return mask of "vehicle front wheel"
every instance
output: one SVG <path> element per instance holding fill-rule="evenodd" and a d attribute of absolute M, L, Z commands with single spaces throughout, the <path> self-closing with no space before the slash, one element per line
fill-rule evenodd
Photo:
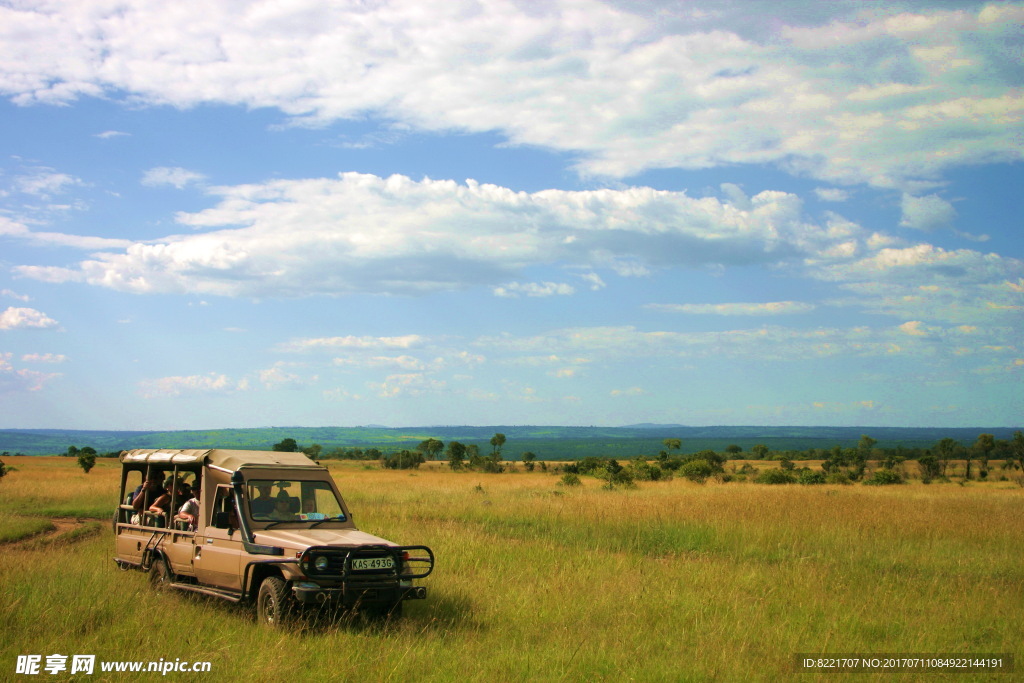
<path fill-rule="evenodd" d="M 287 585 L 283 579 L 273 576 L 269 576 L 264 579 L 260 585 L 257 597 L 257 616 L 259 621 L 270 627 L 279 628 L 286 624 L 294 611 L 293 599 L 288 592 Z"/>

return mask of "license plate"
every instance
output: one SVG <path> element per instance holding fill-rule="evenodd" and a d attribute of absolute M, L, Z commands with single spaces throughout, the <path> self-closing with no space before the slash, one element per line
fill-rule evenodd
<path fill-rule="evenodd" d="M 390 569 L 394 567 L 394 559 L 391 557 L 383 557 L 379 558 L 356 558 L 352 560 L 352 566 L 353 570 L 369 570 Z"/>

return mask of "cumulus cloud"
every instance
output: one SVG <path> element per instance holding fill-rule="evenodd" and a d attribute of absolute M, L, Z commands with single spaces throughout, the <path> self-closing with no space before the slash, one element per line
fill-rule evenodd
<path fill-rule="evenodd" d="M 551 282 L 535 283 L 526 283 L 512 282 L 493 290 L 494 296 L 509 298 L 516 298 L 522 295 L 533 297 L 547 297 L 557 295 L 571 295 L 575 293 L 575 288 L 568 284 Z"/>
<path fill-rule="evenodd" d="M 911 189 L 933 181 L 940 172 L 959 165 L 1021 159 L 1024 146 L 1018 133 L 1024 106 L 1019 93 L 1019 55 L 1024 6 L 1017 2 L 958 9 L 854 3 L 811 3 L 796 11 L 777 4 L 770 10 L 697 11 L 683 3 L 603 3 L 596 0 L 565 0 L 527 6 L 497 2 L 434 5 L 425 21 L 420 0 L 343 4 L 206 2 L 200 18 L 191 8 L 148 0 L 132 0 L 114 5 L 70 4 L 58 11 L 25 3 L 0 8 L 0 48 L 9 58 L 0 80 L 0 92 L 19 104 L 68 102 L 80 97 L 129 97 L 132 101 L 184 108 L 207 103 L 278 109 L 296 121 L 318 124 L 372 113 L 414 130 L 497 131 L 513 142 L 575 152 L 581 172 L 623 177 L 656 167 L 702 168 L 740 163 L 772 163 L 829 181 Z"/>
<path fill-rule="evenodd" d="M 439 393 L 445 389 L 447 382 L 432 378 L 423 373 L 390 374 L 383 382 L 375 383 L 369 383 L 370 388 L 383 398 L 393 398 L 401 396 L 418 396 L 426 394 Z"/>
<path fill-rule="evenodd" d="M 815 188 L 814 192 L 820 200 L 831 202 L 844 202 L 848 200 L 851 194 L 848 191 L 836 188 Z"/>
<path fill-rule="evenodd" d="M 695 199 L 684 193 L 640 187 L 618 190 L 520 192 L 480 183 L 343 173 L 339 177 L 276 181 L 210 190 L 221 199 L 216 206 L 199 212 L 178 214 L 177 220 L 193 232 L 129 246 L 123 253 L 100 253 L 72 268 L 16 266 L 17 274 L 51 282 L 76 281 L 137 293 L 186 293 L 261 297 L 364 292 L 410 294 L 459 289 L 479 285 L 501 288 L 499 294 L 566 295 L 573 286 L 554 283 L 508 284 L 509 277 L 532 265 L 555 265 L 589 271 L 581 277 L 595 289 L 605 285 L 594 269 L 605 268 L 623 276 L 641 276 L 656 268 L 772 264 L 810 256 L 856 237 L 850 224 L 819 226 L 803 220 L 801 199 L 789 193 L 765 190 L 748 199 L 749 207 L 741 210 L 714 197 Z"/>
<path fill-rule="evenodd" d="M 248 384 L 246 380 L 234 381 L 223 374 L 212 372 L 205 375 L 179 376 L 172 376 L 142 381 L 139 385 L 141 395 L 145 398 L 172 397 L 191 394 L 213 394 L 228 393 L 248 389 Z"/>
<path fill-rule="evenodd" d="M 31 329 L 51 329 L 59 327 L 59 323 L 45 314 L 35 309 L 23 307 L 9 307 L 0 314 L 0 330 Z"/>
<path fill-rule="evenodd" d="M 290 364 L 281 362 L 275 363 L 271 368 L 269 368 L 259 371 L 259 379 L 266 389 L 295 389 L 304 387 L 316 381 L 316 376 L 310 377 L 304 377 L 289 370 Z"/>
<path fill-rule="evenodd" d="M 904 193 L 902 197 L 901 206 L 902 213 L 901 226 L 929 232 L 952 227 L 957 214 L 953 206 L 949 202 L 934 194 L 921 197 L 917 197 Z"/>
<path fill-rule="evenodd" d="M 1015 284 L 1024 268 L 1024 261 L 991 253 L 986 254 L 969 249 L 947 250 L 926 243 L 905 247 L 886 247 L 864 256 L 810 270 L 814 277 L 840 283 L 840 288 L 855 295 L 849 298 L 832 300 L 829 304 L 859 307 L 866 311 L 899 317 L 961 323 L 1019 324 L 1024 302 Z"/>
<path fill-rule="evenodd" d="M 646 304 L 646 308 L 663 311 L 693 314 L 708 314 L 728 316 L 738 315 L 747 316 L 780 315 L 805 313 L 815 309 L 813 304 L 791 301 L 782 301 L 778 302 L 750 303 L 694 304 Z"/>
<path fill-rule="evenodd" d="M 47 383 L 62 376 L 60 373 L 44 373 L 23 368 L 16 368 L 11 362 L 13 354 L 9 352 L 0 352 L 0 394 L 15 394 L 27 391 L 32 392 L 42 390 Z"/>
<path fill-rule="evenodd" d="M 202 183 L 206 178 L 203 174 L 178 167 L 155 167 L 144 172 L 141 182 L 145 186 L 156 187 L 169 185 L 181 190 L 189 185 Z"/>

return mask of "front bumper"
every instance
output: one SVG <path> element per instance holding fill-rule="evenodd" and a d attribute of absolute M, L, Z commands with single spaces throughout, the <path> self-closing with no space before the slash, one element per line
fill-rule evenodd
<path fill-rule="evenodd" d="M 325 587 L 309 581 L 301 581 L 292 585 L 293 592 L 297 601 L 305 605 L 351 607 L 356 605 L 379 604 L 396 604 L 404 600 L 419 599 L 426 599 L 426 588 L 421 586 L 385 584 L 371 585 Z"/>

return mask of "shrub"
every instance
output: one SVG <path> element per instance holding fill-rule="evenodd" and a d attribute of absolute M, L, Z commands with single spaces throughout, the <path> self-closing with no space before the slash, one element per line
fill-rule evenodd
<path fill-rule="evenodd" d="M 826 477 L 825 483 L 830 484 L 848 485 L 853 483 L 846 472 L 840 470 L 830 472 Z"/>
<path fill-rule="evenodd" d="M 560 480 L 559 485 L 572 487 L 576 486 L 580 486 L 582 483 L 578 475 L 574 473 L 568 472 L 562 475 Z"/>
<path fill-rule="evenodd" d="M 805 485 L 814 485 L 826 483 L 826 476 L 824 472 L 818 471 L 813 471 L 808 468 L 804 468 L 799 472 L 798 483 Z"/>
<path fill-rule="evenodd" d="M 421 452 L 415 451 L 411 452 L 406 449 L 398 453 L 394 453 L 383 456 L 381 460 L 382 466 L 387 469 L 414 469 L 424 462 L 424 458 Z"/>
<path fill-rule="evenodd" d="M 769 469 L 758 475 L 754 482 L 761 484 L 789 484 L 796 483 L 797 479 L 796 475 L 791 471 L 780 469 Z"/>
<path fill-rule="evenodd" d="M 633 479 L 641 481 L 664 481 L 673 479 L 671 471 L 660 468 L 662 467 L 653 466 L 640 456 L 629 463 L 628 469 Z"/>
<path fill-rule="evenodd" d="M 710 463 L 705 460 L 694 460 L 684 464 L 679 470 L 680 475 L 694 482 L 703 484 L 708 477 L 712 476 L 714 469 Z"/>
<path fill-rule="evenodd" d="M 881 469 L 874 472 L 872 476 L 863 482 L 866 485 L 887 485 L 900 484 L 904 483 L 902 476 L 896 471 L 888 469 Z"/>

